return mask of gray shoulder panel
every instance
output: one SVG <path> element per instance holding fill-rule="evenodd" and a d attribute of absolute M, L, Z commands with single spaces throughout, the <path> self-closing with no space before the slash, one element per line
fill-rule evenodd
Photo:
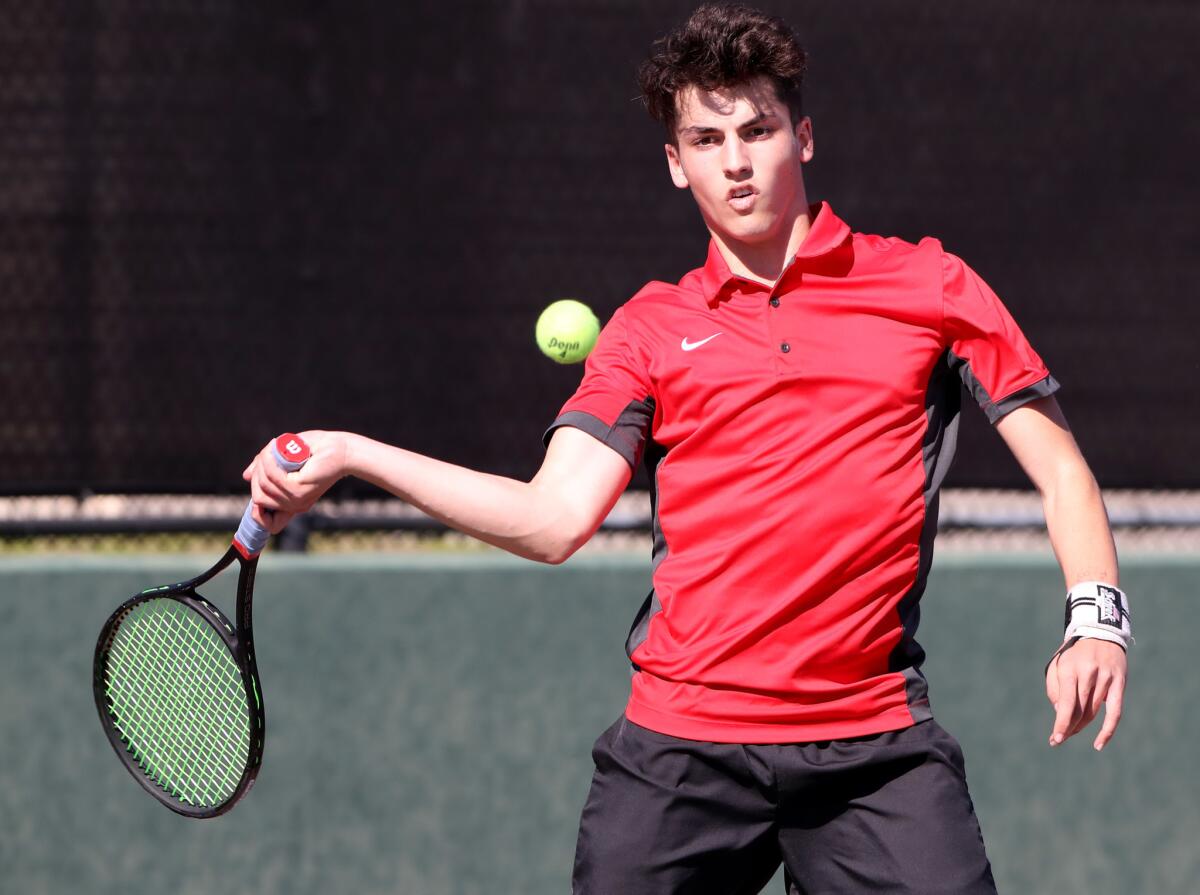
<path fill-rule="evenodd" d="M 1051 375 L 1002 399 L 994 405 L 995 418 L 991 413 L 988 414 L 989 422 L 995 423 L 1004 416 L 1016 409 L 1034 400 L 1052 395 L 1060 389 L 1060 383 Z"/>
<path fill-rule="evenodd" d="M 569 411 L 559 416 L 546 431 L 543 437 L 543 443 L 548 445 L 553 432 L 560 427 L 569 426 L 584 431 L 615 451 L 636 471 L 655 410 L 655 403 L 652 398 L 648 397 L 641 401 L 632 401 L 625 407 L 611 426 L 591 414 L 581 411 Z"/>
<path fill-rule="evenodd" d="M 1049 376 L 995 402 L 971 369 L 969 361 L 947 350 L 947 361 L 951 369 L 955 370 L 985 414 L 990 423 L 994 425 L 1007 414 L 1030 401 L 1049 396 L 1058 390 L 1060 386 L 1053 376 Z"/>
<path fill-rule="evenodd" d="M 581 430 L 601 441 L 606 443 L 611 428 L 598 418 L 590 414 L 578 411 L 572 411 L 560 415 L 543 434 L 543 444 L 548 446 L 552 435 L 555 430 L 564 426 L 570 426 Z"/>

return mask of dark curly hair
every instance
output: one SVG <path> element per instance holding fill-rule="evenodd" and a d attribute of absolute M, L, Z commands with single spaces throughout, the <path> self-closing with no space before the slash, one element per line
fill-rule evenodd
<path fill-rule="evenodd" d="M 692 85 L 706 91 L 737 86 L 761 76 L 769 78 L 775 86 L 778 96 L 789 107 L 793 125 L 802 118 L 801 88 L 807 65 L 807 55 L 792 30 L 782 19 L 745 6 L 727 3 L 710 3 L 698 7 L 683 25 L 655 42 L 650 56 L 640 67 L 638 75 L 643 100 L 650 115 L 664 126 L 669 142 L 676 143 L 677 97 L 681 91 Z"/>

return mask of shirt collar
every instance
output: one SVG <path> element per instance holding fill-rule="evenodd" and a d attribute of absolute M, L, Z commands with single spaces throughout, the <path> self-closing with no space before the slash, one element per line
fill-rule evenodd
<path fill-rule="evenodd" d="M 844 245 L 850 233 L 849 226 L 837 216 L 827 202 L 811 206 L 812 224 L 795 256 L 797 262 L 807 259 L 815 259 L 828 255 Z M 701 284 L 704 296 L 710 306 L 717 305 L 731 282 L 746 282 L 743 278 L 732 273 L 715 240 L 710 240 L 706 264 L 701 270 Z"/>

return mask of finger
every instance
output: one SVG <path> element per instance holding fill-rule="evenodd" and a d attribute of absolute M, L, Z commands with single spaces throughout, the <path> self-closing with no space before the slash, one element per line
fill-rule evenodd
<path fill-rule="evenodd" d="M 1112 682 L 1114 676 L 1111 670 L 1106 669 L 1101 671 L 1097 679 L 1096 685 L 1091 696 L 1091 701 L 1089 707 L 1090 712 L 1093 718 L 1098 715 L 1102 706 L 1105 704 L 1107 695 L 1110 690 Z"/>
<path fill-rule="evenodd" d="M 254 464 L 253 460 L 243 471 L 242 476 L 243 480 L 247 481 L 251 480 Z"/>
<path fill-rule="evenodd" d="M 1115 675 L 1109 687 L 1105 702 L 1105 717 L 1101 728 L 1094 743 L 1094 748 L 1098 751 L 1102 750 L 1114 734 L 1120 722 L 1123 709 L 1124 679 L 1121 675 Z"/>
<path fill-rule="evenodd" d="M 1075 735 L 1090 725 L 1095 718 L 1097 713 L 1093 711 L 1088 707 L 1080 706 L 1074 722 L 1069 729 L 1066 735 L 1067 739 Z"/>
<path fill-rule="evenodd" d="M 273 514 L 271 523 L 268 528 L 272 535 L 277 535 L 284 529 L 297 514 L 290 512 L 285 512 L 281 511 Z"/>
<path fill-rule="evenodd" d="M 276 486 L 282 489 L 286 486 L 287 478 L 287 473 L 279 464 L 276 460 L 273 454 L 264 451 L 259 457 L 259 461 L 258 465 L 262 475 Z"/>
<path fill-rule="evenodd" d="M 1096 685 L 1090 694 L 1086 694 L 1081 687 L 1080 704 L 1082 712 L 1080 720 L 1075 724 L 1068 737 L 1072 736 L 1089 726 L 1100 713 L 1111 684 L 1111 677 L 1105 673 L 1100 673 Z"/>
<path fill-rule="evenodd" d="M 313 488 L 317 480 L 306 477 L 302 471 L 286 473 L 281 487 L 288 496 L 289 500 L 298 506 L 307 500 L 311 499 Z"/>
<path fill-rule="evenodd" d="M 255 474 L 259 491 L 277 506 L 285 506 L 290 498 L 286 489 L 281 486 L 277 480 L 273 478 L 269 470 L 265 469 L 264 465 L 260 463 Z"/>
<path fill-rule="evenodd" d="M 277 496 L 273 496 L 264 489 L 264 480 L 259 470 L 256 470 L 251 481 L 251 499 L 257 506 L 268 511 L 274 511 L 280 508 Z"/>
<path fill-rule="evenodd" d="M 285 480 L 288 486 L 294 488 L 297 492 L 309 490 L 320 481 L 319 473 L 316 469 L 317 464 L 310 464 L 297 471 L 288 473 Z"/>
<path fill-rule="evenodd" d="M 1077 679 L 1075 673 L 1068 668 L 1059 668 L 1059 696 L 1055 703 L 1056 713 L 1055 722 L 1049 742 L 1051 746 L 1056 746 L 1062 743 L 1066 738 L 1074 720 L 1077 709 Z"/>
<path fill-rule="evenodd" d="M 260 527 L 269 529 L 269 523 L 273 516 L 273 512 L 259 504 L 257 501 L 252 504 L 251 515 L 252 518 Z"/>
<path fill-rule="evenodd" d="M 1093 719 L 1088 713 L 1087 703 L 1083 701 L 1077 692 L 1072 708 L 1071 719 L 1063 739 L 1069 739 L 1081 730 Z"/>
<path fill-rule="evenodd" d="M 272 535 L 277 534 L 287 525 L 296 514 L 282 511 L 273 511 L 255 504 L 252 508 L 251 514 L 257 523 L 269 531 Z"/>
<path fill-rule="evenodd" d="M 285 471 L 272 461 L 268 464 L 259 464 L 263 477 L 263 490 L 277 501 L 281 507 L 291 512 L 299 510 L 305 494 L 312 489 L 305 487 L 305 482 L 299 478 L 297 474 Z"/>
<path fill-rule="evenodd" d="M 1092 667 L 1083 675 L 1078 678 L 1076 698 L 1076 712 L 1074 721 L 1066 735 L 1069 738 L 1088 726 L 1095 717 L 1099 707 L 1096 699 L 1098 672 L 1098 668 Z M 1093 707 L 1095 701 L 1097 704 Z"/>

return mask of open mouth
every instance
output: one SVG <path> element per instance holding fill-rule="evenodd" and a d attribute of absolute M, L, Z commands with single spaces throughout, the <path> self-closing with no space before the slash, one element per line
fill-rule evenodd
<path fill-rule="evenodd" d="M 744 212 L 751 210 L 756 202 L 757 192 L 753 187 L 748 186 L 744 186 L 731 190 L 728 194 L 728 201 L 735 211 Z"/>

